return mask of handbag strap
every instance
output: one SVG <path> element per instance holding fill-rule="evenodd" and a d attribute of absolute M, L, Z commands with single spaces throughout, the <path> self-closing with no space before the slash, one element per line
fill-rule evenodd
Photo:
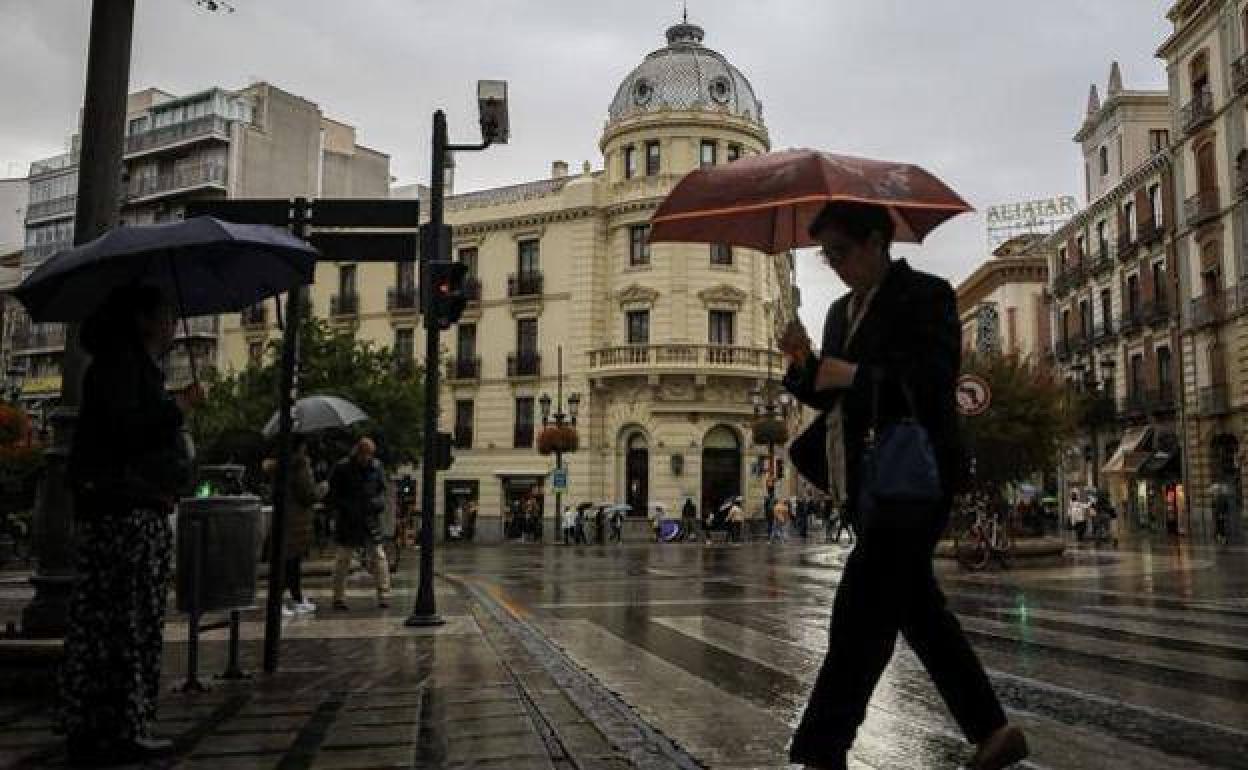
<path fill-rule="evenodd" d="M 881 384 L 885 375 L 880 367 L 872 367 L 871 373 L 872 377 L 871 416 L 871 433 L 878 436 L 880 429 L 879 406 Z M 903 379 L 899 384 L 909 410 L 910 417 L 915 420 L 919 420 L 919 414 L 913 392 L 908 383 Z"/>

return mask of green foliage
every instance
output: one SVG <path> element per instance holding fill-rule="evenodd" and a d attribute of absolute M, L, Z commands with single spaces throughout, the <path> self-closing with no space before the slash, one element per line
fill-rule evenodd
<path fill-rule="evenodd" d="M 335 395 L 351 401 L 373 418 L 357 430 L 376 439 L 382 461 L 392 466 L 417 459 L 422 448 L 422 414 L 424 399 L 421 368 L 399 360 L 391 350 L 334 330 L 322 319 L 310 318 L 300 328 L 300 359 L 298 371 L 298 395 Z M 250 365 L 242 371 L 212 376 L 205 382 L 207 400 L 195 415 L 198 442 L 205 463 L 236 461 L 252 467 L 267 449 L 260 432 L 276 410 L 280 372 L 280 341 L 271 341 L 262 365 Z"/>
<path fill-rule="evenodd" d="M 964 440 L 975 462 L 977 484 L 993 487 L 1025 479 L 1031 475 L 1052 469 L 1064 444 L 1075 434 L 1080 407 L 1070 398 L 1062 380 L 1045 364 L 1005 354 L 971 354 L 964 359 L 963 372 L 980 375 L 988 382 L 992 392 L 991 406 L 985 414 L 962 419 Z"/>

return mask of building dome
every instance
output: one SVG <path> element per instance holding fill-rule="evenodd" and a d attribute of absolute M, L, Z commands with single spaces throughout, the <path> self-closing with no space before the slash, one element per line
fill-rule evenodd
<path fill-rule="evenodd" d="M 667 110 L 705 110 L 729 114 L 762 124 L 762 107 L 746 77 L 721 54 L 702 45 L 704 34 L 703 28 L 685 21 L 666 30 L 668 45 L 651 53 L 621 83 L 609 108 L 609 120 L 614 121 L 631 116 Z"/>

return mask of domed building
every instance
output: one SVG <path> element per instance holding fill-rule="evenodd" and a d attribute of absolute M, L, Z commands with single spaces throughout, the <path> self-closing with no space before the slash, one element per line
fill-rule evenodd
<path fill-rule="evenodd" d="M 668 28 L 665 43 L 624 77 L 609 105 L 601 140 L 602 170 L 574 170 L 556 160 L 547 179 L 447 197 L 446 219 L 453 227 L 453 257 L 468 264 L 477 299 L 444 339 L 441 429 L 455 433 L 454 467 L 439 476 L 437 513 L 442 517 L 471 501 L 479 508 L 474 540 L 493 543 L 515 532 L 510 512 L 530 498 L 543 510 L 546 539 L 555 536 L 554 458 L 537 453 L 545 393 L 556 402 L 576 393 L 578 449 L 563 456 L 568 478 L 563 502 L 627 502 L 639 517 L 655 502 L 675 511 L 690 496 L 701 510 L 742 493 L 752 514 L 764 494 L 760 460 L 769 450 L 752 442 L 753 391 L 777 387 L 783 364 L 774 344 L 777 329 L 797 314 L 792 254 L 772 256 L 723 246 L 648 243 L 648 219 L 681 176 L 697 168 L 770 149 L 761 103 L 748 80 L 725 56 L 705 46 L 703 29 L 687 22 Z M 421 337 L 414 276 L 392 265 L 320 265 L 313 310 L 365 337 L 410 352 Z M 245 360 L 247 337 L 272 330 L 233 333 L 233 361 Z"/>

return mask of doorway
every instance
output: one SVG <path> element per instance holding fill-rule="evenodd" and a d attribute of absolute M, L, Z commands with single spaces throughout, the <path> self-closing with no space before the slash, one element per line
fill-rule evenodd
<path fill-rule="evenodd" d="M 649 469 L 649 453 L 645 437 L 640 434 L 634 434 L 628 439 L 625 463 L 625 501 L 631 508 L 630 516 L 646 516 L 648 503 Z"/>
<path fill-rule="evenodd" d="M 703 442 L 702 465 L 701 510 L 714 515 L 725 501 L 742 494 L 742 453 L 741 444 L 735 432 L 730 428 L 721 425 L 709 431 Z"/>

